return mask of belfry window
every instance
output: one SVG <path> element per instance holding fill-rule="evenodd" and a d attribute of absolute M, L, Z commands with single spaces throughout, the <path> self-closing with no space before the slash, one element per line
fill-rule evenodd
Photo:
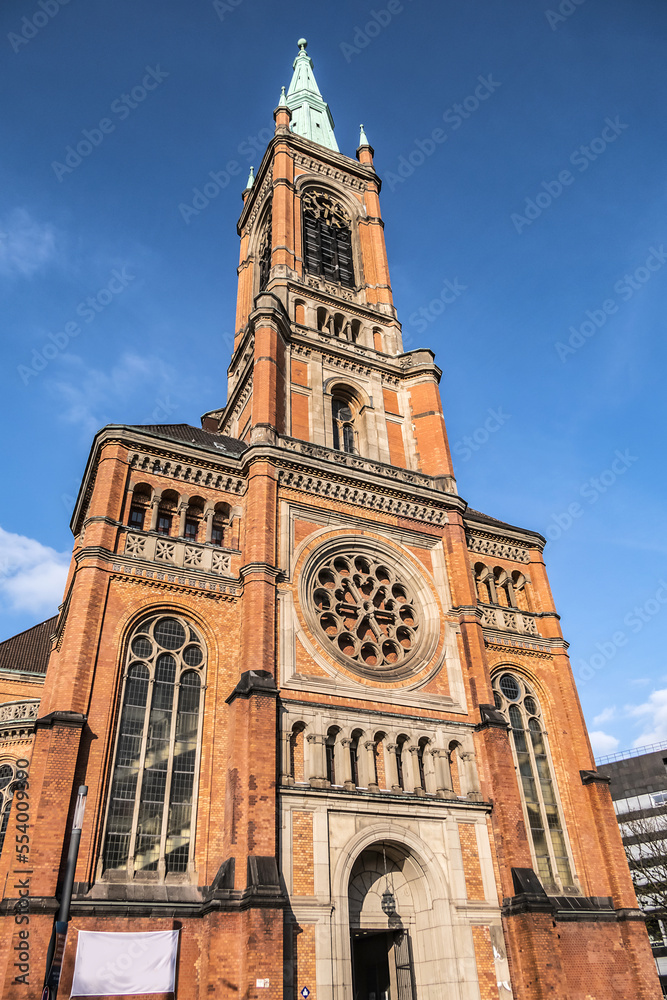
<path fill-rule="evenodd" d="M 259 251 L 259 290 L 260 292 L 266 289 L 270 277 L 272 250 L 272 218 L 270 214 L 264 227 L 261 239 Z"/>
<path fill-rule="evenodd" d="M 305 270 L 311 273 L 320 275 L 346 287 L 355 287 L 352 253 L 351 220 L 343 206 L 333 200 L 329 194 L 319 191 L 309 191 L 303 197 L 303 253 Z"/>
<path fill-rule="evenodd" d="M 513 674 L 506 672 L 495 677 L 493 684 L 496 707 L 504 714 L 510 725 L 521 793 L 527 817 L 530 838 L 539 876 L 545 886 L 573 887 L 572 868 L 548 754 L 540 707 L 535 695 L 525 682 Z"/>
<path fill-rule="evenodd" d="M 356 453 L 355 414 L 350 402 L 342 398 L 334 396 L 332 400 L 333 444 L 335 449 L 350 453 Z"/>
<path fill-rule="evenodd" d="M 159 616 L 142 623 L 132 635 L 128 649 L 122 707 L 118 731 L 104 851 L 104 870 L 125 869 L 130 877 L 136 873 L 158 873 L 154 877 L 187 872 L 191 860 L 201 728 L 202 698 L 206 653 L 203 642 L 191 626 L 182 618 Z"/>

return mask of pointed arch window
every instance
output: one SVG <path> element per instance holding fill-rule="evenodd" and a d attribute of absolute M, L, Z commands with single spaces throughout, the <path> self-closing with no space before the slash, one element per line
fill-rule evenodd
<path fill-rule="evenodd" d="M 352 250 L 351 219 L 344 207 L 325 192 L 317 191 L 310 191 L 303 195 L 303 245 L 304 265 L 307 272 L 317 274 L 346 287 L 354 287 L 355 283 Z"/>
<path fill-rule="evenodd" d="M 506 671 L 493 679 L 495 706 L 504 714 L 510 725 L 521 793 L 527 817 L 530 839 L 537 866 L 537 872 L 545 887 L 572 887 L 574 883 L 570 856 L 547 748 L 546 737 L 539 703 L 533 691 L 520 677 Z"/>
<path fill-rule="evenodd" d="M 333 440 L 334 448 L 352 454 L 356 453 L 355 411 L 350 401 L 341 397 L 334 396 L 332 400 Z"/>
<path fill-rule="evenodd" d="M 191 865 L 201 733 L 206 652 L 202 639 L 186 620 L 178 617 L 159 616 L 149 619 L 136 628 L 129 642 L 124 687 L 107 821 L 104 857 L 104 870 L 126 870 L 129 877 L 137 873 L 156 873 L 156 878 L 187 872 Z"/>

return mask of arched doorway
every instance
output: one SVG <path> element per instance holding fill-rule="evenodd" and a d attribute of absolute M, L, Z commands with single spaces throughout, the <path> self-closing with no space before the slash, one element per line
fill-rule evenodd
<path fill-rule="evenodd" d="M 350 874 L 348 890 L 348 904 L 354 1000 L 415 1000 L 415 977 L 413 947 L 417 913 L 424 904 L 421 873 L 405 849 L 392 842 L 380 842 L 372 845 L 361 852 L 355 861 Z"/>

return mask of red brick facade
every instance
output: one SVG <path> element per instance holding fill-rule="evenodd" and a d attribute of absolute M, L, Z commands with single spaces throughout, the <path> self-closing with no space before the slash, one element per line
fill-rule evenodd
<path fill-rule="evenodd" d="M 392 1000 L 435 997 L 594 1000 L 657 1000 L 660 992 L 647 936 L 637 907 L 607 787 L 598 778 L 546 573 L 541 536 L 470 511 L 457 493 L 438 388 L 440 373 L 428 349 L 404 352 L 391 290 L 372 149 L 364 143 L 353 160 L 290 131 L 290 111 L 283 105 L 276 110 L 276 130 L 242 211 L 236 335 L 226 407 L 203 417 L 202 428 L 109 426 L 95 438 L 73 522 L 75 540 L 72 568 L 42 698 L 30 769 L 29 921 L 15 922 L 26 864 L 16 861 L 13 814 L 0 862 L 3 890 L 0 965 L 4 997 L 19 1000 L 40 996 L 46 950 L 59 894 L 75 789 L 84 781 L 89 789 L 61 987 L 69 993 L 78 930 L 180 930 L 177 998 L 296 999 L 305 987 L 313 1000 L 353 1000 L 352 949 L 370 956 L 370 939 L 385 941 Z M 206 649 L 187 868 L 170 875 L 167 858 L 141 869 L 139 850 L 128 868 L 109 868 L 105 860 L 116 756 L 137 628 L 165 618 L 187 622 Z M 524 874 L 537 870 L 539 844 L 530 834 L 518 778 L 520 748 L 503 717 L 496 679 L 505 671 L 516 677 L 539 705 L 555 799 L 568 858 L 544 888 Z M 349 222 L 355 277 L 353 288 L 305 268 L 302 199 L 312 190 L 339 204 Z M 30 933 L 30 977 L 18 983 L 13 953 L 24 925 Z M 270 215 L 272 248 L 268 281 L 260 288 L 259 246 Z M 498 590 L 482 594 L 478 564 L 488 567 Z M 516 604 L 501 598 L 505 579 L 514 580 Z M 144 514 L 143 527 L 131 520 L 137 504 Z M 369 956 L 363 974 L 376 975 Z"/>

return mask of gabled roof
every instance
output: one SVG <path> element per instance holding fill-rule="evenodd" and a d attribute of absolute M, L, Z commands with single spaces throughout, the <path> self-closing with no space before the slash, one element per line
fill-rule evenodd
<path fill-rule="evenodd" d="M 58 617 L 57 615 L 0 643 L 0 670 L 7 670 L 41 674 L 45 674 L 51 647 L 51 638 L 55 631 Z"/>
<path fill-rule="evenodd" d="M 510 524 L 475 510 L 471 508 L 467 508 L 464 514 L 464 521 L 474 521 L 483 524 L 533 536 L 541 541 L 545 541 L 544 537 L 538 532 Z"/>
<path fill-rule="evenodd" d="M 201 428 L 185 424 L 173 424 L 171 425 L 128 425 L 129 429 L 144 431 L 161 438 L 179 442 L 192 444 L 215 452 L 228 454 L 236 457 L 248 449 L 246 444 L 236 439 L 206 431 Z"/>

